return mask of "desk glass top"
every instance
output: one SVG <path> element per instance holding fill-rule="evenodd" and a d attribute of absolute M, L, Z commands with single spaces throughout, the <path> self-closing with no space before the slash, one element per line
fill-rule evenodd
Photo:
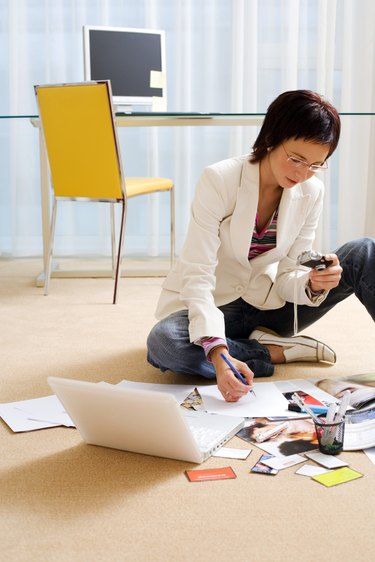
<path fill-rule="evenodd" d="M 137 118 L 141 117 L 170 118 L 221 118 L 260 118 L 265 117 L 265 113 L 247 113 L 219 112 L 215 113 L 205 112 L 130 112 L 125 111 L 115 113 L 115 117 L 133 117 Z M 30 114 L 26 115 L 0 115 L 0 119 L 37 119 L 38 115 Z M 340 112 L 341 116 L 375 116 L 375 111 L 371 112 Z"/>

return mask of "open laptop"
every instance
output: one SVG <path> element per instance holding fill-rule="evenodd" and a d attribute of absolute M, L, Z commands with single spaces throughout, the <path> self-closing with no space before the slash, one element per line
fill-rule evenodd
<path fill-rule="evenodd" d="M 48 382 L 74 423 L 86 443 L 128 451 L 197 463 L 201 463 L 210 456 L 243 427 L 244 423 L 243 418 L 192 411 L 180 406 L 173 395 L 166 393 L 120 387 L 104 383 L 95 383 L 62 378 L 48 377 Z"/>

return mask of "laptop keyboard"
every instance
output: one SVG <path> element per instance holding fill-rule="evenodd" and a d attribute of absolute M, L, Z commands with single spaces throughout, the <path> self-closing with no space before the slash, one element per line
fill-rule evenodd
<path fill-rule="evenodd" d="M 214 429 L 206 427 L 197 427 L 192 425 L 188 425 L 194 437 L 197 442 L 200 449 L 204 450 L 209 449 L 217 444 L 220 440 L 225 438 L 227 434 L 227 431 L 223 431 L 220 429 Z"/>

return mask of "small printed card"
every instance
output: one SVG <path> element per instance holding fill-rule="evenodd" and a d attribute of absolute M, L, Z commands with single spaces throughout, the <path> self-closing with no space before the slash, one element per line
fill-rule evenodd
<path fill-rule="evenodd" d="M 310 477 L 326 473 L 330 471 L 330 470 L 323 467 L 315 466 L 306 464 L 299 468 L 295 473 L 296 474 Z"/>
<path fill-rule="evenodd" d="M 348 466 L 348 463 L 332 455 L 327 455 L 322 453 L 318 451 L 314 451 L 310 452 L 305 452 L 304 455 L 311 460 L 325 467 L 330 469 Z"/>
<path fill-rule="evenodd" d="M 189 470 L 185 471 L 185 473 L 190 482 L 200 482 L 216 480 L 232 479 L 237 477 L 233 470 L 230 466 L 226 467 L 210 469 L 205 469 Z"/>
<path fill-rule="evenodd" d="M 312 479 L 328 487 L 329 487 L 344 483 L 360 478 L 364 475 L 359 472 L 347 467 L 343 467 L 320 475 L 314 476 L 313 475 Z"/>
<path fill-rule="evenodd" d="M 214 453 L 213 454 L 214 457 L 227 458 L 235 459 L 246 460 L 249 455 L 251 454 L 252 450 L 250 449 L 241 449 L 226 447 L 222 447 Z"/>
<path fill-rule="evenodd" d="M 277 470 L 266 465 L 262 462 L 266 459 L 275 458 L 271 455 L 265 454 L 260 457 L 260 458 L 257 462 L 250 470 L 250 472 L 259 473 L 263 474 L 274 475 L 278 474 L 278 470 Z"/>
<path fill-rule="evenodd" d="M 262 460 L 263 464 L 269 466 L 278 470 L 281 470 L 289 467 L 306 461 L 306 458 L 296 454 L 293 455 L 291 455 L 284 457 L 275 457 L 268 459 Z"/>

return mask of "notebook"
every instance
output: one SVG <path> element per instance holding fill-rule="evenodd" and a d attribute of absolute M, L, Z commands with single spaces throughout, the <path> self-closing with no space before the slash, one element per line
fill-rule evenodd
<path fill-rule="evenodd" d="M 48 377 L 48 382 L 76 426 L 85 443 L 134 452 L 192 462 L 199 464 L 210 456 L 243 427 L 245 419 L 236 417 L 192 411 L 180 406 L 173 395 L 159 392 L 126 388 L 103 383 L 95 383 L 63 378 Z"/>

